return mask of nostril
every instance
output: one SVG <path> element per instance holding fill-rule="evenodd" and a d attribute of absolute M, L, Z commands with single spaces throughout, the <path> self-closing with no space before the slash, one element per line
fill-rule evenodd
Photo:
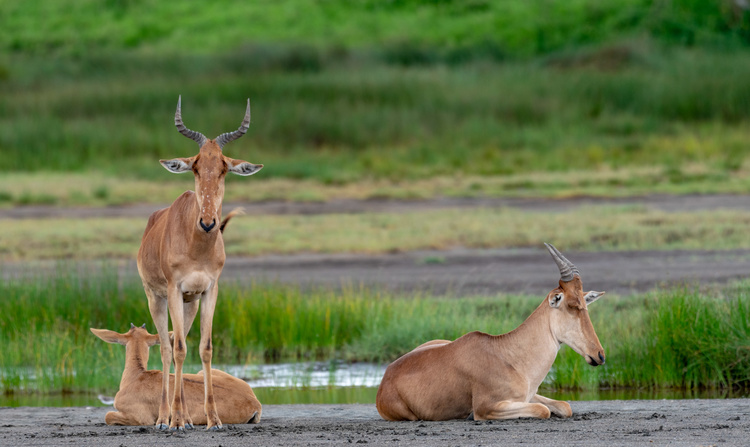
<path fill-rule="evenodd" d="M 214 228 L 216 224 L 216 220 L 214 218 L 210 225 L 205 225 L 202 219 L 202 217 L 199 221 L 200 226 L 202 227 L 204 231 L 209 232 Z"/>
<path fill-rule="evenodd" d="M 601 362 L 601 364 L 604 364 L 605 363 L 605 359 L 604 355 L 600 352 L 598 355 L 599 358 Z"/>

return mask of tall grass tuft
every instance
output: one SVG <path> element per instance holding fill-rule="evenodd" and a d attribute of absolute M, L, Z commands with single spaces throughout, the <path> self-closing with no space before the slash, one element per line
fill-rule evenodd
<path fill-rule="evenodd" d="M 303 288 L 260 282 L 247 289 L 235 284 L 222 284 L 213 326 L 215 364 L 251 364 L 260 362 L 338 359 L 353 361 L 389 362 L 430 339 L 454 339 L 475 329 L 497 335 L 516 328 L 539 304 L 543 297 L 502 296 L 455 299 L 396 295 L 375 290 L 350 286 L 339 289 Z M 750 282 L 743 282 L 723 290 L 705 292 L 700 289 L 680 288 L 631 297 L 606 297 L 590 307 L 590 315 L 608 357 L 605 365 L 594 369 L 570 348 L 563 347 L 545 385 L 560 390 L 629 387 L 699 389 L 728 389 L 750 386 Z M 4 300 L 0 300 L 0 391 L 8 393 L 20 391 L 84 391 L 116 389 L 123 369 L 125 348 L 104 343 L 89 332 L 89 326 L 125 332 L 131 323 L 144 324 L 154 333 L 143 289 L 138 278 L 119 276 L 115 269 L 84 273 L 60 267 L 58 277 L 3 281 Z M 188 336 L 188 364 L 199 365 L 197 346 L 199 330 L 197 323 Z M 159 350 L 152 350 L 149 367 L 160 369 Z"/>

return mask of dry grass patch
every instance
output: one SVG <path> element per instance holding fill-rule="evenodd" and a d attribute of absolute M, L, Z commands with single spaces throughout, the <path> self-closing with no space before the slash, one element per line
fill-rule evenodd
<path fill-rule="evenodd" d="M 329 253 L 343 252 L 372 254 L 423 249 L 537 247 L 544 241 L 554 240 L 557 244 L 578 250 L 725 249 L 750 248 L 744 229 L 750 224 L 750 212 L 738 211 L 687 212 L 673 213 L 648 210 L 641 207 L 592 206 L 561 213 L 530 213 L 509 209 L 448 209 L 395 213 L 248 216 L 234 219 L 225 233 L 227 254 L 235 256 L 251 256 L 308 252 Z M 78 219 L 0 220 L 0 256 L 5 260 L 60 259 L 134 258 L 146 223 L 144 218 L 118 218 L 114 219 Z"/>

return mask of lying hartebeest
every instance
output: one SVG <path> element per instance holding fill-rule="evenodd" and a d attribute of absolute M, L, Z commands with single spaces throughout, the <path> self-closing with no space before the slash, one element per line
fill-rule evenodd
<path fill-rule="evenodd" d="M 150 347 L 160 343 L 159 336 L 150 334 L 145 328 L 145 324 L 141 327 L 136 327 L 131 323 L 131 329 L 123 334 L 111 330 L 90 328 L 94 334 L 106 342 L 124 345 L 126 349 L 126 360 L 119 390 L 115 397 L 114 406 L 116 410 L 105 414 L 105 422 L 109 425 L 154 425 L 158 416 L 163 373 L 158 370 L 146 370 Z M 216 369 L 212 369 L 213 383 L 218 414 L 225 423 L 239 424 L 260 422 L 262 408 L 252 389 L 246 382 Z M 185 405 L 194 423 L 201 425 L 208 423 L 204 410 L 203 400 L 204 389 L 203 370 L 196 374 L 183 374 L 184 383 Z M 174 384 L 174 374 L 169 374 L 169 382 Z"/>
<path fill-rule="evenodd" d="M 200 133 L 187 129 L 182 121 L 180 97 L 175 114 L 175 124 L 181 134 L 197 142 L 201 150 L 193 157 L 159 161 L 168 171 L 175 173 L 192 172 L 195 177 L 195 191 L 186 191 L 168 208 L 160 210 L 150 216 L 138 255 L 138 268 L 149 303 L 149 308 L 160 338 L 163 372 L 162 394 L 156 426 L 160 429 L 181 429 L 193 427 L 190 415 L 183 412 L 183 386 L 182 369 L 186 354 L 185 337 L 195 319 L 200 301 L 200 353 L 205 379 L 205 410 L 208 420 L 207 429 L 222 429 L 222 423 L 217 413 L 211 373 L 212 345 L 211 339 L 212 321 L 218 290 L 217 283 L 225 261 L 225 255 L 222 231 L 226 221 L 221 222 L 225 175 L 229 172 L 245 176 L 258 172 L 263 166 L 229 158 L 222 154 L 222 146 L 246 134 L 250 121 L 250 105 L 248 100 L 245 116 L 238 131 L 222 134 L 212 141 Z M 175 366 L 175 385 L 170 414 L 168 377 L 173 355 Z M 168 321 L 170 314 L 174 336 L 174 348 L 169 344 Z"/>
<path fill-rule="evenodd" d="M 472 413 L 475 420 L 506 419 L 525 417 L 548 418 L 551 413 L 561 417 L 569 417 L 573 414 L 569 404 L 540 396 L 536 391 L 549 371 L 562 344 L 567 344 L 594 366 L 605 363 L 604 352 L 589 317 L 587 305 L 597 300 L 604 292 L 583 292 L 579 270 L 551 245 L 545 244 L 559 268 L 561 276 L 558 287 L 550 292 L 540 306 L 516 329 L 506 334 L 494 336 L 479 332 L 471 332 L 454 341 L 434 340 L 423 344 L 398 359 L 388 366 L 377 393 L 376 404 L 380 415 L 387 420 L 444 420 L 466 418 Z"/>

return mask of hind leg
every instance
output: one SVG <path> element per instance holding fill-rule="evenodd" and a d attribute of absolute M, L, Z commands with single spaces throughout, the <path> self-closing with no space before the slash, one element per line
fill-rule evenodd
<path fill-rule="evenodd" d="M 154 425 L 154 419 L 146 421 L 141 420 L 128 416 L 124 413 L 117 411 L 109 411 L 105 416 L 105 423 L 108 425 L 137 426 L 144 425 Z"/>
<path fill-rule="evenodd" d="M 404 420 L 415 421 L 419 419 L 409 408 L 405 401 L 400 397 L 390 381 L 386 383 L 384 380 L 379 387 L 376 398 L 376 408 L 383 419 L 391 421 L 402 421 Z"/>
<path fill-rule="evenodd" d="M 540 403 L 546 406 L 550 410 L 552 414 L 564 418 L 568 418 L 572 416 L 572 410 L 570 404 L 564 401 L 559 401 L 555 400 L 536 394 L 531 399 L 531 403 Z"/>

